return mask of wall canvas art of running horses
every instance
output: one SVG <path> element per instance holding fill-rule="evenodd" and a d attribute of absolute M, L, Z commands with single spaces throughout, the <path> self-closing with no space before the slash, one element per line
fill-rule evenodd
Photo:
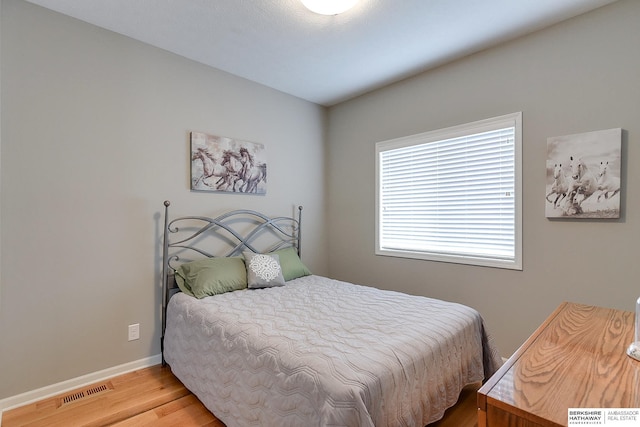
<path fill-rule="evenodd" d="M 211 135 L 198 132 L 191 132 L 191 190 L 254 194 L 266 195 L 267 185 L 267 164 L 265 158 L 265 149 L 263 144 L 249 142 L 231 138 Z"/>
<path fill-rule="evenodd" d="M 547 157 L 546 172 L 547 180 L 545 202 L 545 213 L 547 218 L 620 218 L 621 176 L 621 160 L 622 128 L 613 129 L 556 137 L 547 138 Z"/>

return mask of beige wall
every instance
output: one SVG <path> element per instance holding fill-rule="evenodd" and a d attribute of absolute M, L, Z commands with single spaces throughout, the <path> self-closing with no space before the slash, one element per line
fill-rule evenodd
<path fill-rule="evenodd" d="M 1 105 L 2 110 L 1 203 L 0 399 L 159 353 L 160 296 L 159 289 L 161 214 L 163 200 L 171 199 L 174 214 L 214 214 L 229 209 L 243 207 L 280 215 L 293 214 L 295 204 L 305 205 L 303 255 L 313 272 L 328 273 L 324 224 L 326 109 L 19 0 L 2 0 Z M 267 196 L 197 194 L 189 191 L 189 149 L 188 134 L 191 129 L 265 144 L 269 170 Z M 127 324 L 140 323 L 141 340 L 127 343 Z"/>
<path fill-rule="evenodd" d="M 509 356 L 546 317 L 564 300 L 631 310 L 640 292 L 638 246 L 640 229 L 640 144 L 640 1 L 623 0 L 531 35 L 466 58 L 332 108 L 329 112 L 329 263 L 331 277 L 464 303 L 477 308 L 485 317 L 503 355 Z M 376 142 L 492 117 L 518 111 L 523 113 L 523 271 L 517 271 L 374 256 L 374 146 Z M 621 220 L 546 220 L 544 207 L 546 143 L 547 137 L 623 127 L 623 212 Z"/>

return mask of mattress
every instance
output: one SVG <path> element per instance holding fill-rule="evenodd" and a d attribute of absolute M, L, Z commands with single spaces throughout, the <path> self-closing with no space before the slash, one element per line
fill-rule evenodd
<path fill-rule="evenodd" d="M 318 276 L 307 276 L 287 282 L 286 286 L 264 289 L 246 289 L 199 299 L 180 293 L 172 297 L 168 305 L 164 355 L 174 374 L 228 427 L 241 426 L 421 426 L 440 419 L 447 408 L 455 404 L 463 387 L 490 377 L 502 363 L 478 312 L 464 305 L 347 283 Z"/>

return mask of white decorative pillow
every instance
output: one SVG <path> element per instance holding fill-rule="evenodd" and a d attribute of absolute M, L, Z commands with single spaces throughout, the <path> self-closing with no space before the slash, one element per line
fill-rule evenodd
<path fill-rule="evenodd" d="M 281 267 L 279 261 L 279 256 L 276 254 L 258 254 L 250 252 L 243 253 L 247 271 L 247 276 L 248 288 L 263 288 L 279 286 L 283 286 L 285 283 Z"/>

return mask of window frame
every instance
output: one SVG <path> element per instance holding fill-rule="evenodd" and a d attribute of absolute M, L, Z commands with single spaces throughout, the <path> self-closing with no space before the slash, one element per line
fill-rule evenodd
<path fill-rule="evenodd" d="M 522 112 L 517 112 L 500 116 L 454 126 L 376 143 L 375 168 L 375 255 L 426 260 L 518 270 L 522 270 Z M 380 247 L 381 208 L 381 152 L 416 145 L 432 143 L 508 127 L 514 127 L 514 254 L 513 259 L 494 258 L 479 256 L 448 254 L 436 252 L 421 252 L 408 250 L 390 249 L 384 249 Z"/>

